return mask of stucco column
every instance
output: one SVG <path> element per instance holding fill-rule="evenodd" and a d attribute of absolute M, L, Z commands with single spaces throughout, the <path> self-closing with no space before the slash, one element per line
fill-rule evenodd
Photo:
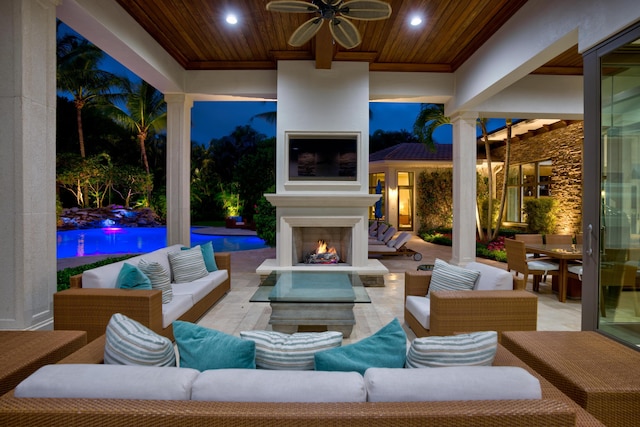
<path fill-rule="evenodd" d="M 185 94 L 165 94 L 165 100 L 167 104 L 167 175 L 166 179 L 167 217 L 167 245 L 180 244 L 190 246 L 190 164 L 191 142 L 191 109 L 193 105 L 193 100 Z"/>
<path fill-rule="evenodd" d="M 453 125 L 453 220 L 452 263 L 458 265 L 464 265 L 475 260 L 476 256 L 475 240 L 476 234 L 476 170 L 477 148 L 476 127 L 477 113 L 465 112 L 451 117 L 451 121 Z"/>
<path fill-rule="evenodd" d="M 0 119 L 0 237 L 0 271 L 2 275 L 0 282 L 0 329 L 36 329 L 52 327 L 52 296 L 56 291 L 56 215 L 55 211 L 56 99 L 56 6 L 59 2 L 51 0 L 3 0 L 0 16 Z"/>

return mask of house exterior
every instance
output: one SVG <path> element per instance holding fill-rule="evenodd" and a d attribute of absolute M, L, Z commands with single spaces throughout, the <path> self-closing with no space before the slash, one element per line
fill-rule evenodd
<path fill-rule="evenodd" d="M 522 213 L 523 203 L 527 198 L 552 197 L 558 200 L 557 233 L 575 235 L 582 231 L 582 167 L 583 121 L 568 121 L 552 120 L 550 124 L 538 125 L 541 121 L 529 120 L 527 128 L 518 125 L 514 127 L 511 145 L 509 182 L 503 223 L 508 227 L 523 228 L 527 226 Z M 383 219 L 401 231 L 417 232 L 420 228 L 419 218 L 416 216 L 418 177 L 422 171 L 453 167 L 453 155 L 452 146 L 448 144 L 435 144 L 434 151 L 419 143 L 403 143 L 369 154 L 369 192 L 374 195 L 378 181 L 382 183 L 383 205 Z M 500 200 L 504 176 L 505 145 L 500 139 L 505 132 L 500 130 L 488 135 L 492 145 L 491 157 L 494 174 L 494 198 Z M 485 177 L 488 171 L 483 140 L 479 138 L 476 170 Z M 374 211 L 370 209 L 370 219 L 374 219 Z"/>

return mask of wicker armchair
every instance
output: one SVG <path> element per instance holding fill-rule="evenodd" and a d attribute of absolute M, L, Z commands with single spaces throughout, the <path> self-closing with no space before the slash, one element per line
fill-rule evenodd
<path fill-rule="evenodd" d="M 500 337 L 502 331 L 516 330 L 523 331 L 535 331 L 537 327 L 537 296 L 524 290 L 524 283 L 522 279 L 514 277 L 514 290 L 452 291 L 439 291 L 430 293 L 430 327 L 428 331 L 405 307 L 404 314 L 406 323 L 418 337 L 433 335 L 441 336 L 467 332 L 490 330 L 496 330 Z M 405 275 L 405 300 L 407 295 L 426 296 L 428 291 L 432 275 L 432 271 L 407 271 Z"/>

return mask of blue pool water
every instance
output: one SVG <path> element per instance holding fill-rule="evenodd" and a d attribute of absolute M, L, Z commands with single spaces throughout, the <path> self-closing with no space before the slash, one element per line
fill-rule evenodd
<path fill-rule="evenodd" d="M 166 246 L 166 228 L 161 226 L 156 228 L 108 228 L 61 231 L 57 232 L 57 258 L 65 258 L 109 254 L 146 253 Z M 193 246 L 211 241 L 215 252 L 237 251 L 253 249 L 259 249 L 268 247 L 263 240 L 255 236 L 229 236 L 196 234 L 191 228 L 191 245 Z"/>

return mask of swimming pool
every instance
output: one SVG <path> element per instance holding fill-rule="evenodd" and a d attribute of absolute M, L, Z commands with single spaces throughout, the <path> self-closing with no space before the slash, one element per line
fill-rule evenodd
<path fill-rule="evenodd" d="M 109 254 L 144 253 L 153 251 L 166 246 L 166 227 L 155 227 L 153 228 L 105 228 L 61 231 L 57 231 L 57 258 L 65 258 Z M 268 247 L 263 240 L 255 236 L 230 236 L 195 234 L 192 226 L 191 233 L 191 245 L 193 246 L 211 241 L 213 245 L 214 251 L 224 252 L 266 248 Z"/>

